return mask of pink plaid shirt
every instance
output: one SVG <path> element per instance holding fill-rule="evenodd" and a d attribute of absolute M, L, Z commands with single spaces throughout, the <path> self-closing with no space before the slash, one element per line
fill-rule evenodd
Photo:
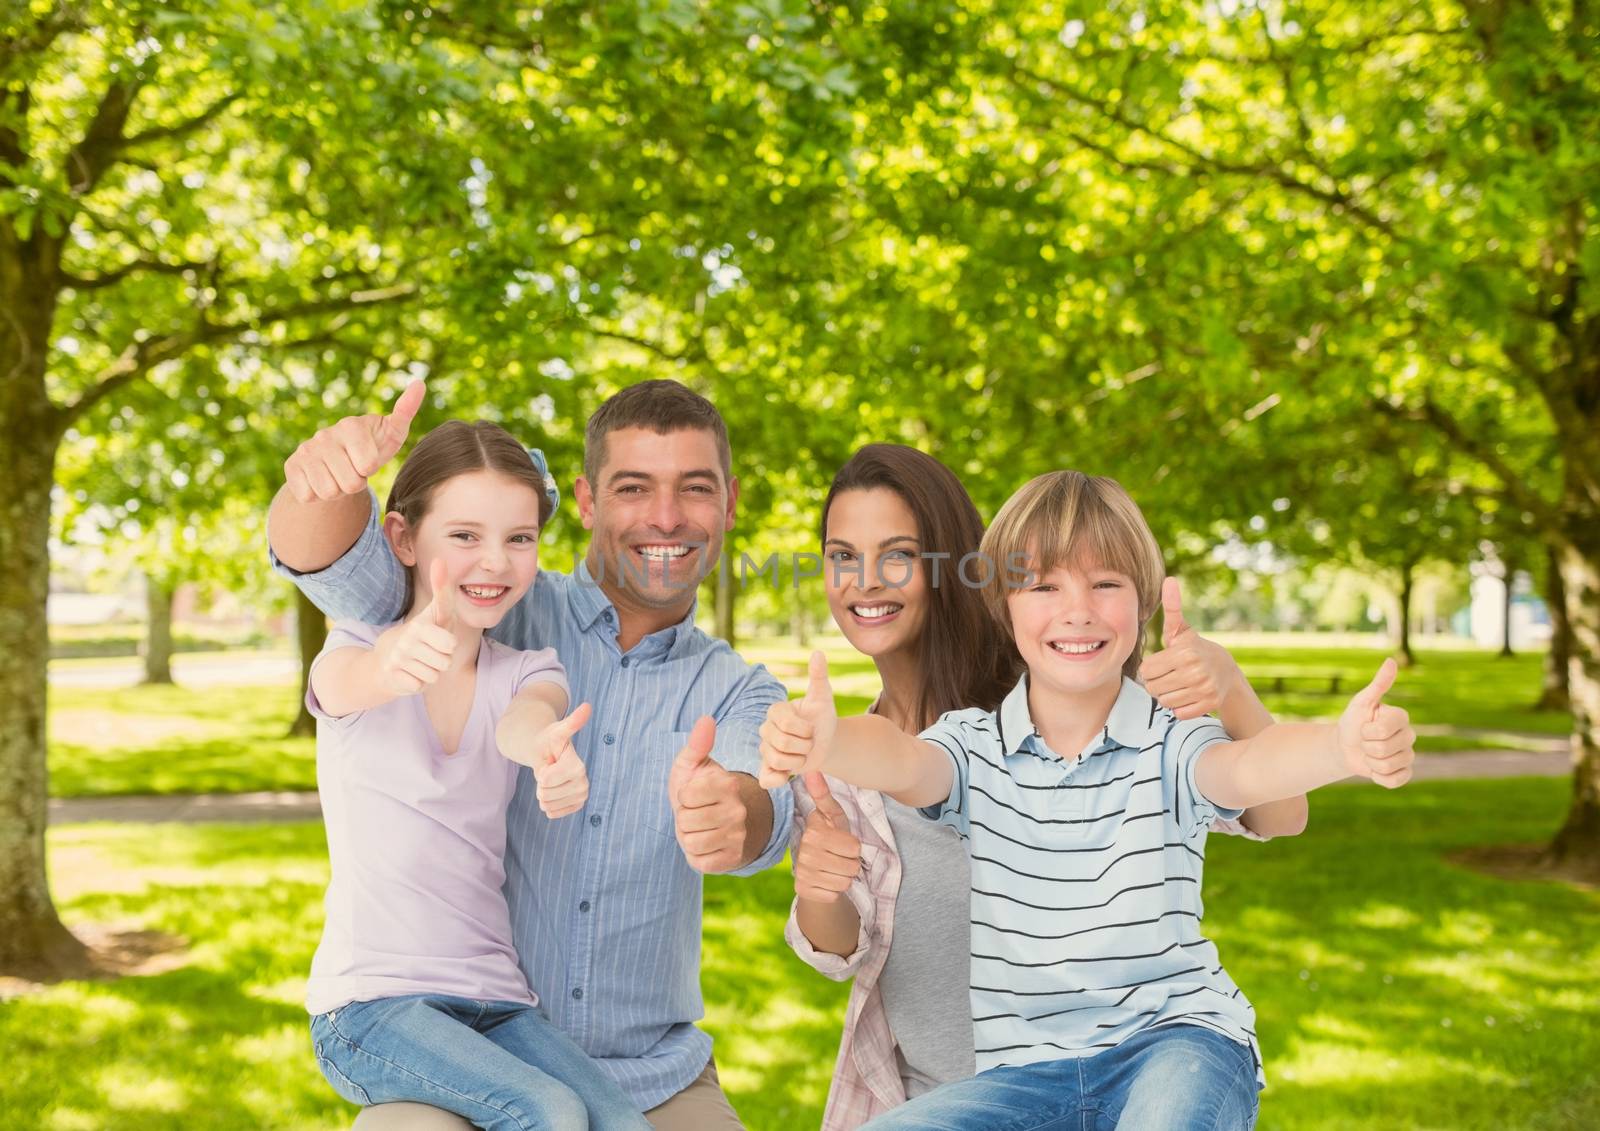
<path fill-rule="evenodd" d="M 837 981 L 855 978 L 846 1011 L 839 1052 L 824 1113 L 822 1131 L 853 1131 L 866 1122 L 906 1102 L 893 1037 L 878 982 L 889 953 L 902 868 L 881 792 L 855 787 L 825 775 L 831 793 L 845 813 L 852 832 L 861 843 L 862 869 L 845 893 L 861 920 L 854 952 L 844 957 L 815 950 L 797 923 L 797 902 L 792 902 L 785 939 L 799 957 L 823 975 Z M 790 850 L 797 847 L 815 803 L 797 777 L 792 786 L 796 810 Z M 1212 830 L 1264 841 L 1238 821 L 1214 821 Z"/>

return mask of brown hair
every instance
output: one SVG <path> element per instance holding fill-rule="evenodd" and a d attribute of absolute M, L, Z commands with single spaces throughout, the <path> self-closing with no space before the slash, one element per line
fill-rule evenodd
<path fill-rule="evenodd" d="M 837 472 L 821 509 L 820 537 L 825 541 L 830 507 L 841 491 L 880 488 L 892 491 L 907 505 L 917 524 L 921 556 L 941 555 L 937 584 L 929 584 L 929 612 L 916 649 L 923 687 L 915 707 L 918 728 L 930 726 L 943 712 L 973 706 L 993 711 L 1018 679 L 1019 659 L 1008 639 L 984 609 L 981 592 L 961 582 L 957 563 L 978 549 L 983 533 L 983 522 L 969 494 L 955 474 L 935 458 L 908 446 L 878 443 L 861 447 Z"/>
<path fill-rule="evenodd" d="M 1164 569 L 1160 548 L 1138 506 L 1116 480 L 1064 470 L 1041 475 L 1020 488 L 1002 507 L 983 538 L 982 552 L 995 567 L 983 592 L 990 612 L 1009 635 L 1011 629 L 1007 598 L 1018 582 L 1003 580 L 1009 568 L 1026 561 L 1028 573 L 1041 576 L 1061 565 L 1079 567 L 1089 565 L 1122 573 L 1133 581 L 1139 603 L 1140 631 L 1123 671 L 1134 679 L 1142 657 L 1144 628 L 1159 602 Z"/>
<path fill-rule="evenodd" d="M 626 388 L 607 399 L 589 418 L 585 432 L 584 475 L 594 487 L 607 454 L 607 436 L 616 429 L 639 427 L 663 435 L 682 430 L 703 430 L 711 432 L 716 442 L 724 480 L 731 478 L 731 451 L 725 422 L 713 403 L 676 381 L 658 379 L 644 381 Z"/>
<path fill-rule="evenodd" d="M 399 471 L 385 505 L 385 513 L 399 513 L 409 528 L 416 528 L 430 508 L 436 489 L 458 475 L 481 470 L 493 470 L 528 486 L 539 498 L 539 523 L 542 530 L 555 509 L 546 492 L 544 476 L 524 446 L 500 425 L 482 419 L 473 421 L 452 420 L 435 427 L 417 442 Z M 409 612 L 415 592 L 414 568 L 408 567 L 404 608 Z"/>

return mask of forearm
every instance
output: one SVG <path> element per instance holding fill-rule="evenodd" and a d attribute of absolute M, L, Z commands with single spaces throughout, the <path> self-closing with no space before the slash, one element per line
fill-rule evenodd
<path fill-rule="evenodd" d="M 1195 777 L 1203 795 L 1215 805 L 1242 810 L 1296 797 L 1351 775 L 1339 747 L 1336 728 L 1325 724 L 1274 724 L 1254 737 L 1213 747 L 1201 754 Z"/>
<path fill-rule="evenodd" d="M 736 771 L 740 799 L 743 804 L 745 813 L 745 837 L 739 867 L 744 868 L 754 863 L 767 848 L 772 836 L 774 818 L 773 801 L 767 790 L 761 787 L 754 776 Z"/>
<path fill-rule="evenodd" d="M 1261 733 L 1274 724 L 1274 719 L 1240 670 L 1233 686 L 1221 702 L 1218 713 L 1225 730 L 1235 739 L 1249 739 Z M 1295 796 L 1250 807 L 1240 818 L 1243 824 L 1257 835 L 1264 837 L 1294 836 L 1303 831 L 1308 820 L 1308 803 L 1303 793 Z"/>
<path fill-rule="evenodd" d="M 329 653 L 313 670 L 310 682 L 312 691 L 325 713 L 334 717 L 341 717 L 380 706 L 397 698 L 396 694 L 383 686 L 380 680 L 376 651 L 364 648 L 348 648 Z"/>
<path fill-rule="evenodd" d="M 950 796 L 951 771 L 947 760 L 934 745 L 906 733 L 883 716 L 868 715 L 841 719 L 821 767 L 824 772 L 857 786 L 882 791 L 903 804 L 920 807 L 941 803 Z"/>
<path fill-rule="evenodd" d="M 826 903 L 800 898 L 796 899 L 796 921 L 801 931 L 814 949 L 846 958 L 855 952 L 859 940 L 860 917 L 852 903 L 846 898 L 842 897 L 833 902 Z"/>
<path fill-rule="evenodd" d="M 319 571 L 333 564 L 355 544 L 365 529 L 372 510 L 371 496 L 365 491 L 329 500 L 300 501 L 285 487 L 281 487 L 270 506 L 268 519 L 268 538 L 270 547 L 280 562 L 291 569 L 303 573 Z"/>
<path fill-rule="evenodd" d="M 538 735 L 565 714 L 567 695 L 558 684 L 545 679 L 524 687 L 512 701 L 497 725 L 495 735 L 498 749 L 508 757 L 514 757 L 520 747 L 527 752 Z"/>

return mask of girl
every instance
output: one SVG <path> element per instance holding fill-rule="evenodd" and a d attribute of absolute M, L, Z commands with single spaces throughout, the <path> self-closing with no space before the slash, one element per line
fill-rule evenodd
<path fill-rule="evenodd" d="M 828 978 L 854 978 L 823 1131 L 847 1131 L 943 1083 L 972 1076 L 976 1072 L 972 1026 L 949 1021 L 968 1017 L 970 863 L 956 833 L 875 792 L 812 773 L 796 783 L 797 835 L 793 866 L 796 894 L 785 936 L 799 956 Z M 838 472 L 823 505 L 821 529 L 830 610 L 850 645 L 874 660 L 883 690 L 870 709 L 913 736 L 947 711 L 965 706 L 995 709 L 1020 675 L 1016 651 L 983 606 L 980 588 L 963 582 L 962 558 L 977 551 L 984 529 L 977 510 L 956 476 L 937 460 L 907 446 L 875 444 L 861 448 Z M 1185 718 L 1222 705 L 1225 726 L 1242 738 L 1272 721 L 1224 650 L 1196 637 L 1160 656 L 1187 655 L 1186 665 L 1164 660 L 1151 686 L 1166 702 L 1183 704 Z M 1304 798 L 1251 809 L 1240 822 L 1218 822 L 1223 830 L 1258 837 L 1298 832 L 1304 823 Z"/>
<path fill-rule="evenodd" d="M 407 614 L 393 626 L 338 623 L 312 668 L 306 703 L 318 719 L 318 775 L 332 866 L 323 937 L 313 960 L 306 999 L 318 1064 L 337 1092 L 362 1106 L 406 1099 L 444 1108 L 492 1131 L 649 1127 L 630 1101 L 579 1048 L 544 1018 L 517 962 L 503 893 L 505 816 L 520 764 L 532 767 L 545 816 L 559 819 L 583 806 L 589 785 L 570 738 L 589 718 L 587 703 L 567 715 L 567 679 L 552 650 L 521 653 L 484 636 L 529 589 L 537 572 L 537 538 L 558 499 L 542 459 L 493 423 L 452 421 L 425 435 L 402 466 L 386 506 L 384 533 L 408 572 Z"/>

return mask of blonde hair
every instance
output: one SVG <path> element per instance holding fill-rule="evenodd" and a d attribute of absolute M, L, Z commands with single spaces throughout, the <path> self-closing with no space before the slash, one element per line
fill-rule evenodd
<path fill-rule="evenodd" d="M 1130 679 L 1136 676 L 1143 652 L 1143 630 L 1158 605 L 1165 569 L 1159 546 L 1138 506 L 1116 480 L 1065 470 L 1040 475 L 1022 487 L 1003 506 L 982 538 L 981 553 L 993 567 L 983 591 L 986 606 L 1009 635 L 1011 629 L 1007 595 L 1026 584 L 1025 575 L 1041 576 L 1060 566 L 1107 569 L 1126 575 L 1133 581 L 1139 604 L 1140 633 L 1123 671 Z"/>

